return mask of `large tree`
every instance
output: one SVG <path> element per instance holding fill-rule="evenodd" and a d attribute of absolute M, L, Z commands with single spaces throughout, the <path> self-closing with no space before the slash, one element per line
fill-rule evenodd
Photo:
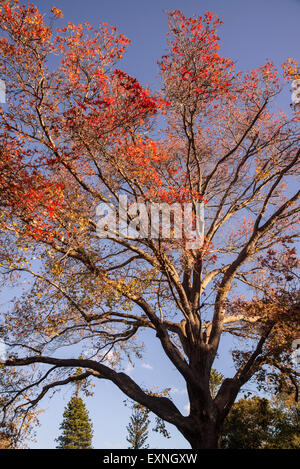
<path fill-rule="evenodd" d="M 218 20 L 210 11 L 201 17 L 186 18 L 179 10 L 169 14 L 168 51 L 159 64 L 163 84 L 157 96 L 116 66 L 130 41 L 113 27 L 102 23 L 97 30 L 86 24 L 53 28 L 53 19 L 63 16 L 60 10 L 52 8 L 52 19 L 46 19 L 34 6 L 1 0 L 0 76 L 6 83 L 7 105 L 0 109 L 0 144 L 6 159 L 1 224 L 1 258 L 3 282 L 22 283 L 24 291 L 5 312 L 2 323 L 10 354 L 5 367 L 31 367 L 30 392 L 39 387 L 38 394 L 24 401 L 23 406 L 28 409 L 36 405 L 43 396 L 57 386 L 87 378 L 110 380 L 129 397 L 176 427 L 194 448 L 218 448 L 223 423 L 243 385 L 253 377 L 265 378 L 275 385 L 284 375 L 295 385 L 296 373 L 291 358 L 293 340 L 297 338 L 299 307 L 294 271 L 297 264 L 294 245 L 299 209 L 296 204 L 300 194 L 295 185 L 295 178 L 299 173 L 299 134 L 296 109 L 288 115 L 276 110 L 276 98 L 281 89 L 279 73 L 271 62 L 245 73 L 237 71 L 232 61 L 219 55 Z M 139 332 L 145 329 L 152 331 L 157 343 L 157 352 L 165 355 L 185 380 L 190 403 L 190 415 L 184 416 L 169 397 L 146 393 L 124 370 L 124 358 L 140 356 Z M 146 205 L 146 219 L 154 203 L 177 204 L 178 214 L 185 210 L 193 227 L 199 202 L 205 205 L 204 243 L 198 244 L 182 229 L 180 236 L 160 230 L 154 235 L 132 236 L 143 201 Z M 210 374 L 224 333 L 239 338 L 239 346 L 233 352 L 236 368 L 235 375 L 224 379 L 215 396 L 210 393 Z M 120 215 L 116 229 L 108 227 L 107 238 L 97 236 L 96 208 L 101 203 L 109 203 L 112 211 L 126 194 L 131 211 L 126 218 Z M 83 358 L 60 358 L 58 348 L 75 345 L 81 345 Z M 296 73 L 289 62 L 284 70 L 288 78 Z M 16 184 L 9 184 L 9 174 L 17 174 Z M 80 375 L 73 372 L 78 367 L 84 370 Z M 131 227 L 124 236 L 124 225 Z"/>

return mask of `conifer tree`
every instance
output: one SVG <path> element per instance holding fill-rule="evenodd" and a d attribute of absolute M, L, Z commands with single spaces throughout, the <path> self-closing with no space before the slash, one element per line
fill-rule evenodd
<path fill-rule="evenodd" d="M 60 427 L 62 434 L 56 440 L 58 444 L 57 449 L 92 449 L 92 441 L 93 435 L 92 424 L 87 411 L 84 401 L 78 395 L 78 388 L 74 396 L 73 395 L 65 409 L 63 416 L 63 421 Z"/>
<path fill-rule="evenodd" d="M 150 446 L 145 444 L 147 440 L 148 436 L 148 428 L 150 421 L 148 416 L 149 410 L 143 410 L 139 405 L 134 405 L 132 414 L 129 425 L 126 427 L 128 432 L 127 440 L 130 444 L 129 449 L 145 449 Z"/>

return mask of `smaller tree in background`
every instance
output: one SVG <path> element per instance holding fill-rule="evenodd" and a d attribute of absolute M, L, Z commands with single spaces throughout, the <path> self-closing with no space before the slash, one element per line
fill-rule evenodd
<path fill-rule="evenodd" d="M 128 432 L 127 440 L 130 444 L 129 449 L 145 449 L 149 447 L 149 445 L 145 444 L 148 438 L 148 428 L 150 423 L 149 414 L 149 410 L 138 405 L 133 405 L 133 411 L 131 416 L 129 425 L 126 427 Z"/>
<path fill-rule="evenodd" d="M 57 449 L 92 449 L 92 440 L 93 436 L 92 423 L 89 417 L 84 401 L 78 395 L 78 387 L 74 396 L 73 395 L 66 408 L 63 415 L 63 421 L 60 427 L 62 431 L 62 435 L 57 438 L 56 440 L 58 444 Z"/>
<path fill-rule="evenodd" d="M 271 449 L 300 449 L 300 409 L 299 405 L 295 405 L 288 408 L 280 408 L 278 412 L 278 417 L 276 421 L 276 425 L 274 434 L 272 438 L 267 444 L 264 448 Z"/>
<path fill-rule="evenodd" d="M 225 421 L 223 430 L 222 443 L 223 448 L 228 449 L 300 449 L 300 418 L 299 405 L 294 403 L 293 405 L 285 405 L 281 402 L 273 401 L 255 396 L 253 398 L 245 399 L 240 399 L 233 407 Z"/>
<path fill-rule="evenodd" d="M 253 398 L 247 399 L 244 398 L 235 403 L 224 424 L 223 431 L 223 447 L 227 449 L 261 449 L 262 442 L 266 442 L 270 436 L 270 425 L 272 427 L 274 415 L 267 399 L 254 396 Z"/>
<path fill-rule="evenodd" d="M 132 414 L 129 425 L 126 428 L 128 432 L 127 440 L 131 445 L 128 449 L 145 449 L 149 447 L 149 445 L 144 445 L 148 437 L 148 430 L 150 423 L 152 426 L 152 431 L 161 434 L 165 438 L 171 438 L 170 434 L 166 426 L 166 422 L 155 414 L 154 423 L 150 418 L 151 411 L 146 407 L 133 401 L 125 399 L 124 402 L 125 406 L 129 405 L 132 409 Z M 156 397 L 167 396 L 169 397 L 169 393 L 170 389 L 165 389 L 161 391 L 157 391 L 157 386 L 154 386 L 154 389 L 150 390 L 145 389 L 144 391 L 149 395 Z M 142 431 L 144 424 L 145 426 L 143 433 Z M 145 438 L 141 438 L 142 435 Z"/>
<path fill-rule="evenodd" d="M 211 371 L 210 376 L 210 386 L 209 384 L 211 394 L 213 398 L 215 398 L 220 387 L 223 381 L 224 377 L 224 375 L 223 374 L 218 372 L 217 370 L 213 368 Z"/>

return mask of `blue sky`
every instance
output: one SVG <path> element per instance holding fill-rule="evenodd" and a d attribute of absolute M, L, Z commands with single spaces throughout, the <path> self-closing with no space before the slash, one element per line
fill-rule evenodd
<path fill-rule="evenodd" d="M 212 11 L 225 21 L 220 31 L 221 43 L 221 53 L 235 61 L 238 69 L 249 69 L 262 65 L 266 59 L 273 60 L 278 66 L 289 57 L 299 56 L 299 44 L 300 0 L 253 0 L 249 2 L 238 0 L 154 0 L 150 2 L 138 0 L 50 0 L 41 0 L 35 2 L 42 12 L 48 12 L 53 5 L 63 10 L 64 18 L 58 24 L 70 21 L 75 23 L 88 21 L 95 26 L 101 21 L 117 26 L 120 32 L 128 36 L 133 41 L 122 63 L 123 70 L 134 76 L 142 83 L 158 87 L 158 70 L 156 62 L 166 51 L 167 18 L 164 10 L 181 9 L 185 15 L 202 14 L 206 11 Z M 111 382 L 95 382 L 94 397 L 85 398 L 94 426 L 94 448 L 126 448 L 126 428 L 131 410 L 123 404 L 125 397 Z M 184 384 L 174 369 L 162 355 L 156 339 L 145 334 L 145 358 L 133 368 L 128 365 L 128 372 L 140 384 L 150 388 L 156 385 L 160 388 L 171 387 L 171 395 L 178 406 L 184 411 L 187 400 Z M 51 399 L 45 398 L 41 406 L 45 411 L 41 417 L 41 426 L 37 433 L 37 443 L 31 444 L 31 448 L 55 448 L 54 438 L 60 433 L 58 429 L 64 408 L 72 393 L 72 388 L 64 388 Z M 185 448 L 189 446 L 175 428 L 169 428 L 172 437 L 169 441 L 150 431 L 149 445 L 153 448 Z M 232 363 L 227 354 L 227 359 L 218 359 L 218 368 L 228 376 L 233 373 Z M 290 95 L 288 87 L 278 99 L 278 104 L 286 110 L 289 109 Z M 224 341 L 220 348 L 226 351 L 231 344 Z"/>

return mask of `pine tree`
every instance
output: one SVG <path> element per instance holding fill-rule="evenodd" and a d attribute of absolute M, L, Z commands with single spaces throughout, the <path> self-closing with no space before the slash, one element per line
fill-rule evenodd
<path fill-rule="evenodd" d="M 126 427 L 128 432 L 127 440 L 130 444 L 129 449 L 145 449 L 150 446 L 145 444 L 148 437 L 148 428 L 150 421 L 148 417 L 148 411 L 144 409 L 137 405 L 133 405 L 133 412 L 130 421 L 129 425 Z"/>
<path fill-rule="evenodd" d="M 64 411 L 63 417 L 63 421 L 60 427 L 62 431 L 62 435 L 55 440 L 58 444 L 57 449 L 92 449 L 92 441 L 93 435 L 92 424 L 90 419 L 84 402 L 78 395 L 78 390 L 72 397 Z"/>

